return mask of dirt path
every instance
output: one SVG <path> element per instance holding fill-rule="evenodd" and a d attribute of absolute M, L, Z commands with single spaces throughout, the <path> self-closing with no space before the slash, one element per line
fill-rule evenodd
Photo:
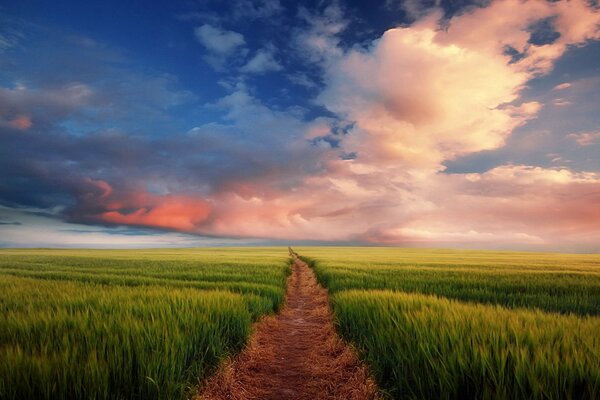
<path fill-rule="evenodd" d="M 378 399 L 376 386 L 351 349 L 341 341 L 334 330 L 326 290 L 319 285 L 311 269 L 299 259 L 295 258 L 288 284 L 285 307 L 279 314 L 265 318 L 255 325 L 255 331 L 247 348 L 237 357 L 225 365 L 207 384 L 199 399 L 214 400 L 237 400 L 246 399 L 277 400 L 354 399 L 359 400 Z"/>

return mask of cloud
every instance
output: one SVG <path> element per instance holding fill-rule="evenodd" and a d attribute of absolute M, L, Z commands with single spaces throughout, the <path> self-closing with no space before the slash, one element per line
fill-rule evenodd
<path fill-rule="evenodd" d="M 334 50 L 330 55 L 326 78 L 327 87 L 319 97 L 319 102 L 337 114 L 357 124 L 344 149 L 357 152 L 363 147 L 369 148 L 372 162 L 398 162 L 408 167 L 441 169 L 441 163 L 463 155 L 501 147 L 514 129 L 535 117 L 542 105 L 536 102 L 519 102 L 519 94 L 530 79 L 550 70 L 555 60 L 562 55 L 568 46 L 579 45 L 599 36 L 600 15 L 582 1 L 568 2 L 522 2 L 517 0 L 492 2 L 488 7 L 478 8 L 445 21 L 446 29 L 440 29 L 441 12 L 432 12 L 411 26 L 391 29 L 365 49 L 352 49 L 341 56 Z M 529 42 L 532 33 L 527 30 L 534 22 L 551 18 L 560 37 L 552 43 L 536 46 Z M 523 56 L 515 63 L 506 51 L 508 46 Z M 517 18 L 511 15 L 510 9 L 520 9 Z"/>
<path fill-rule="evenodd" d="M 232 31 L 222 29 L 208 24 L 205 24 L 194 29 L 194 34 L 196 38 L 205 48 L 211 52 L 221 56 L 229 56 L 238 48 L 245 45 L 244 37 L 242 34 Z"/>
<path fill-rule="evenodd" d="M 0 121 L 0 124 L 16 129 L 23 131 L 25 131 L 31 127 L 32 123 L 31 118 L 27 115 L 22 114 L 18 114 L 11 119 L 7 121 Z"/>
<path fill-rule="evenodd" d="M 80 83 L 72 83 L 59 87 L 49 88 L 31 89 L 21 85 L 12 89 L 0 87 L 0 124 L 20 130 L 28 130 L 36 121 L 45 126 L 55 118 L 64 118 L 80 111 L 84 107 L 93 104 L 93 90 L 87 85 Z"/>
<path fill-rule="evenodd" d="M 0 54 L 2 54 L 17 47 L 26 36 L 23 31 L 22 22 L 19 18 L 12 18 L 7 15 L 3 13 L 0 16 Z"/>
<path fill-rule="evenodd" d="M 567 137 L 574 140 L 579 146 L 589 146 L 600 142 L 600 131 L 596 132 L 592 132 L 574 133 L 569 134 Z"/>
<path fill-rule="evenodd" d="M 525 75 L 513 71 L 501 55 L 493 57 L 487 54 L 454 45 L 437 44 L 436 36 L 444 33 L 438 31 L 434 22 L 429 20 L 417 27 L 390 29 L 367 51 L 352 50 L 330 66 L 327 78 L 327 88 L 320 94 L 319 101 L 331 110 L 356 124 L 353 134 L 344 147 L 355 152 L 366 145 L 373 160 L 401 162 L 408 166 L 437 168 L 441 162 L 464 154 L 500 147 L 512 130 L 534 116 L 539 106 L 532 104 L 505 105 L 517 100 L 519 87 L 528 79 Z"/>
<path fill-rule="evenodd" d="M 558 98 L 554 100 L 553 100 L 552 104 L 557 107 L 563 107 L 572 105 L 572 102 L 568 100 L 566 100 L 562 98 Z"/>
<path fill-rule="evenodd" d="M 305 176 L 325 170 L 330 148 L 317 148 L 304 138 L 311 126 L 296 109 L 276 110 L 267 106 L 251 94 L 248 88 L 240 84 L 229 94 L 204 108 L 222 114 L 221 122 L 202 124 L 186 132 L 174 132 L 170 135 L 136 135 L 114 128 L 80 134 L 78 130 L 73 134 L 60 128 L 64 121 L 76 121 L 92 100 L 73 102 L 73 107 L 64 112 L 50 113 L 46 123 L 47 130 L 33 125 L 30 135 L 23 135 L 11 129 L 0 130 L 0 203 L 45 208 L 64 205 L 59 214 L 72 223 L 130 225 L 212 235 L 228 213 L 226 204 L 236 205 L 235 199 L 244 202 L 260 198 L 266 206 L 263 212 L 268 213 L 271 208 L 268 204 L 282 193 L 301 183 Z M 36 101 L 46 97 L 52 100 L 45 103 L 46 111 L 56 108 L 66 100 L 48 95 L 38 97 Z M 226 236 L 240 236 L 236 226 L 227 226 L 229 233 L 219 230 Z M 28 99 L 33 96 L 8 90 L 7 95 Z M 100 102 L 96 113 L 103 113 L 104 103 Z M 22 109 L 27 109 L 30 103 L 26 100 Z"/>
<path fill-rule="evenodd" d="M 280 71 L 283 67 L 275 58 L 272 51 L 264 49 L 259 49 L 256 53 L 245 65 L 240 68 L 240 71 L 244 73 L 259 74 L 263 74 L 267 72 Z"/>
<path fill-rule="evenodd" d="M 317 83 L 308 76 L 307 74 L 303 73 L 291 73 L 293 74 L 288 74 L 286 75 L 289 80 L 293 83 L 297 85 L 302 86 L 306 88 L 313 89 L 318 88 L 318 87 Z"/>
<path fill-rule="evenodd" d="M 9 226 L 18 226 L 22 225 L 22 223 L 15 221 L 0 221 L 0 226 L 4 225 L 4 226 L 8 225 Z"/>
<path fill-rule="evenodd" d="M 204 24 L 194 29 L 194 34 L 197 41 L 203 45 L 208 52 L 202 58 L 216 70 L 222 70 L 227 61 L 235 57 L 235 62 L 239 64 L 242 59 L 244 58 L 248 51 L 245 47 L 246 42 L 243 35 L 237 32 L 223 29 L 219 27 L 208 24 Z"/>
<path fill-rule="evenodd" d="M 344 10 L 339 2 L 333 2 L 325 7 L 321 12 L 312 12 L 305 8 L 299 7 L 298 16 L 306 26 L 296 29 L 293 40 L 296 45 L 298 54 L 304 62 L 309 61 L 312 63 L 326 63 L 335 56 L 340 56 L 344 53 L 340 47 L 341 40 L 339 35 L 347 29 L 349 22 L 344 16 Z"/>
<path fill-rule="evenodd" d="M 571 87 L 572 85 L 572 84 L 568 82 L 564 82 L 566 83 L 562 83 L 557 85 L 552 89 L 558 91 L 567 89 Z"/>
<path fill-rule="evenodd" d="M 114 203 L 116 209 L 103 212 L 100 216 L 100 221 L 113 224 L 126 225 L 145 226 L 187 232 L 194 232 L 201 223 L 206 219 L 210 212 L 210 206 L 207 202 L 194 198 L 178 196 L 162 196 L 134 195 L 132 198 L 143 201 L 137 204 L 123 203 Z M 122 212 L 123 208 L 129 209 L 127 213 Z"/>
<path fill-rule="evenodd" d="M 582 240 L 589 243 L 600 237 L 599 209 L 600 199 L 598 195 L 600 187 L 600 177 L 597 173 L 585 172 L 576 173 L 564 168 L 552 169 L 531 166 L 513 165 L 504 165 L 480 174 L 455 175 L 450 177 L 450 185 L 454 191 L 452 200 L 440 204 L 441 208 L 420 220 L 422 226 L 435 224 L 433 220 L 435 215 L 444 216 L 440 223 L 459 231 L 461 226 L 481 231 L 507 235 L 514 234 L 526 235 L 546 243 L 558 243 L 562 240 L 573 243 Z M 548 210 L 552 210 L 550 219 Z"/>
<path fill-rule="evenodd" d="M 158 232 L 154 229 L 137 228 L 112 226 L 108 227 L 84 225 L 64 222 L 54 216 L 45 215 L 22 208 L 9 208 L 0 206 L 0 221 L 4 218 L 21 221 L 8 224 L 0 223 L 0 247 L 29 247 L 33 248 L 58 246 L 72 248 L 88 248 L 92 247 L 109 248 L 126 248 L 191 247 L 234 245 L 251 245 L 262 244 L 256 240 L 236 240 L 225 238 L 214 238 L 202 237 L 175 232 Z"/>
<path fill-rule="evenodd" d="M 569 46 L 580 45 L 587 41 L 599 38 L 600 13 L 583 0 L 554 2 L 509 0 L 507 1 L 494 1 L 487 7 L 480 8 L 452 19 L 449 23 L 447 34 L 439 35 L 437 39 L 442 43 L 447 44 L 453 43 L 461 47 L 467 47 L 485 53 L 498 54 L 511 48 L 522 56 L 512 65 L 516 70 L 532 74 L 548 73 L 555 60 L 562 56 Z M 549 43 L 536 44 L 532 37 L 536 32 L 531 28 L 542 22 L 549 24 L 552 30 L 559 35 L 557 39 Z M 518 15 L 510 12 L 516 9 L 520 10 Z"/>
<path fill-rule="evenodd" d="M 596 173 L 575 173 L 564 168 L 554 169 L 520 165 L 503 165 L 483 173 L 429 175 L 426 180 L 411 181 L 409 192 L 399 190 L 389 191 L 379 199 L 381 203 L 386 197 L 389 205 L 385 213 L 370 212 L 370 227 L 356 236 L 353 240 L 377 243 L 435 246 L 465 246 L 503 248 L 533 248 L 592 249 L 600 237 L 599 206 L 600 176 Z"/>
<path fill-rule="evenodd" d="M 532 217 L 523 221 L 523 215 L 517 212 L 519 206 L 540 217 L 544 210 L 558 207 L 561 201 L 570 202 L 570 207 L 561 207 L 560 227 L 579 238 L 576 227 L 587 218 L 596 218 L 593 211 L 597 205 L 593 195 L 598 189 L 598 179 L 564 170 L 558 171 L 534 167 L 504 165 L 483 174 L 445 174 L 443 163 L 461 156 L 501 148 L 514 130 L 536 117 L 544 105 L 539 102 L 522 100 L 521 93 L 529 80 L 549 71 L 568 46 L 580 45 L 598 36 L 598 13 L 579 1 L 567 8 L 564 3 L 520 2 L 495 2 L 486 8 L 478 8 L 444 21 L 446 29 L 440 29 L 440 13 L 429 14 L 410 26 L 388 30 L 368 47 L 341 51 L 339 47 L 319 53 L 324 60 L 326 87 L 318 98 L 319 102 L 340 117 L 355 123 L 340 144 L 345 151 L 357 153 L 349 163 L 339 163 L 329 171 L 328 180 L 337 190 L 317 188 L 307 183 L 303 190 L 322 193 L 322 204 L 337 204 L 340 210 L 315 211 L 324 207 L 315 205 L 305 207 L 314 211 L 312 222 L 326 215 L 336 215 L 335 220 L 319 229 L 340 233 L 338 224 L 347 223 L 345 239 L 393 243 L 419 242 L 432 243 L 469 241 L 542 244 L 557 241 L 559 228 L 536 228 L 538 220 Z M 550 43 L 534 45 L 529 40 L 534 31 L 527 31 L 537 20 L 552 18 L 554 28 L 560 35 Z M 506 183 L 506 193 L 491 203 L 487 193 L 494 187 L 486 182 Z M 517 50 L 521 56 L 517 61 L 505 51 L 508 46 Z M 518 18 L 510 18 L 507 6 L 521 9 Z M 571 206 L 587 211 L 586 218 L 577 217 Z M 539 197 L 522 194 L 528 188 L 545 194 Z M 591 222 L 586 229 L 598 233 L 600 226 Z M 465 187 L 471 188 L 472 195 L 465 199 L 462 192 Z M 586 193 L 583 200 L 569 194 L 574 192 Z M 367 223 L 360 211 L 369 209 Z M 580 30 L 575 15 L 584 22 Z"/>
<path fill-rule="evenodd" d="M 315 12 L 301 8 L 298 14 L 302 26 L 291 29 L 293 48 L 276 55 L 296 57 L 311 66 L 288 75 L 320 92 L 309 110 L 260 99 L 259 90 L 244 84 L 245 75 L 223 86 L 228 93 L 199 106 L 191 118 L 176 121 L 180 106 L 195 99 L 170 76 L 106 70 L 87 80 L 83 74 L 51 85 L 16 86 L 0 90 L 0 203 L 50 208 L 59 205 L 57 216 L 73 223 L 105 226 L 132 226 L 189 233 L 200 236 L 241 237 L 403 244 L 475 243 L 484 246 L 521 243 L 537 246 L 565 243 L 575 246 L 592 246 L 600 240 L 600 178 L 597 173 L 500 161 L 480 173 L 446 173 L 446 162 L 502 148 L 517 128 L 530 124 L 543 112 L 558 112 L 549 98 L 533 98 L 524 94 L 531 80 L 549 72 L 567 49 L 598 38 L 598 13 L 583 2 L 527 2 L 508 0 L 469 9 L 450 18 L 437 9 L 416 9 L 414 24 L 388 30 L 371 43 L 349 44 L 346 35 L 351 22 L 338 2 Z M 205 23 L 194 31 L 215 66 L 240 54 L 233 70 L 245 74 L 281 70 L 273 48 L 265 47 L 246 60 L 246 41 L 241 34 Z M 597 140 L 595 130 L 568 136 L 584 146 Z"/>
<path fill-rule="evenodd" d="M 131 62 L 117 57 L 114 52 L 100 44 L 91 45 L 84 37 L 53 37 L 52 45 L 35 47 L 31 50 L 14 51 L 5 59 L 18 69 L 18 78 L 0 86 L 0 126 L 26 131 L 43 131 L 48 134 L 52 131 L 65 130 L 60 125 L 67 120 L 77 120 L 78 124 L 70 124 L 70 128 L 88 126 L 93 123 L 100 127 L 107 123 L 111 125 L 129 124 L 139 129 L 147 129 L 148 134 L 159 126 L 159 120 L 163 120 L 168 109 L 195 101 L 195 96 L 191 92 L 180 89 L 176 78 L 168 74 L 149 74 L 132 66 Z M 36 54 L 36 60 L 46 66 L 41 70 L 37 69 L 26 60 L 30 55 L 29 51 Z M 143 119 L 137 118 L 143 114 Z"/>

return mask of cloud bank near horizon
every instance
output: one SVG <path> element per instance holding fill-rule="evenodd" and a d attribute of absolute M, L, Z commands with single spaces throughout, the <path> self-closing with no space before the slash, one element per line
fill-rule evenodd
<path fill-rule="evenodd" d="M 0 64 L 9 83 L 0 87 L 0 171 L 0 201 L 8 222 L 11 210 L 29 207 L 51 210 L 53 217 L 68 223 L 107 227 L 136 227 L 211 237 L 362 243 L 393 245 L 469 245 L 477 247 L 510 247 L 594 249 L 600 241 L 600 165 L 588 159 L 599 149 L 597 117 L 589 108 L 590 88 L 600 88 L 600 76 L 573 77 L 554 73 L 567 56 L 600 40 L 600 11 L 582 0 L 557 2 L 506 0 L 449 12 L 441 7 L 425 9 L 409 7 L 411 19 L 369 39 L 354 42 L 348 32 L 355 21 L 348 8 L 335 1 L 324 8 L 295 10 L 293 27 L 271 27 L 287 34 L 286 48 L 232 29 L 212 14 L 188 14 L 185 19 L 196 25 L 188 34 L 205 67 L 219 74 L 218 89 L 212 97 L 183 86 L 178 76 L 135 70 L 125 55 L 95 41 L 70 36 L 61 40 L 85 58 L 55 60 L 53 54 L 40 55 L 59 63 L 68 63 L 74 74 L 49 78 L 23 64 L 16 54 L 13 64 Z M 447 166 L 485 154 L 490 158 L 508 151 L 488 167 L 455 172 Z M 261 92 L 259 80 L 271 74 L 286 80 L 290 88 L 274 97 Z M 583 113 L 579 126 L 565 128 L 557 117 L 565 109 Z M 24 228 L 6 223 L 0 226 L 2 237 Z M 559 129 L 535 127 L 542 117 Z M 530 154 L 530 162 L 514 161 L 512 154 Z M 293 97 L 294 90 L 303 91 L 304 103 Z M 282 7 L 268 8 L 284 19 Z"/>

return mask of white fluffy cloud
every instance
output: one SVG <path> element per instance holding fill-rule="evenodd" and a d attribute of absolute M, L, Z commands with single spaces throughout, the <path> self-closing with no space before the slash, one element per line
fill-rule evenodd
<path fill-rule="evenodd" d="M 441 163 L 465 154 L 501 147 L 513 130 L 535 116 L 542 106 L 536 102 L 521 103 L 519 96 L 526 82 L 535 76 L 549 71 L 568 46 L 578 45 L 600 37 L 600 14 L 581 1 L 555 2 L 507 0 L 494 2 L 489 6 L 452 18 L 445 29 L 440 28 L 441 13 L 434 12 L 409 27 L 390 29 L 367 49 L 353 49 L 341 57 L 332 52 L 326 80 L 327 87 L 319 98 L 320 102 L 332 111 L 356 123 L 356 127 L 346 145 L 349 150 L 362 154 L 365 161 L 381 164 L 386 161 L 412 168 L 442 169 Z M 535 22 L 549 18 L 554 21 L 554 29 L 561 35 L 554 43 L 537 46 L 528 43 L 531 33 L 527 31 Z M 509 47 L 520 53 L 520 59 L 514 62 L 506 51 Z"/>

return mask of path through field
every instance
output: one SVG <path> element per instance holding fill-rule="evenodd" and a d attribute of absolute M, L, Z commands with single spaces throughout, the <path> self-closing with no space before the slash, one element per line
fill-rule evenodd
<path fill-rule="evenodd" d="M 365 400 L 378 398 L 376 385 L 351 348 L 344 344 L 334 331 L 331 311 L 328 304 L 327 293 L 317 282 L 313 272 L 306 264 L 295 256 L 286 296 L 286 305 L 279 314 L 267 317 L 257 324 L 249 345 L 240 355 L 227 364 L 208 382 L 199 398 L 209 400 L 275 399 L 280 400 L 350 399 Z"/>

